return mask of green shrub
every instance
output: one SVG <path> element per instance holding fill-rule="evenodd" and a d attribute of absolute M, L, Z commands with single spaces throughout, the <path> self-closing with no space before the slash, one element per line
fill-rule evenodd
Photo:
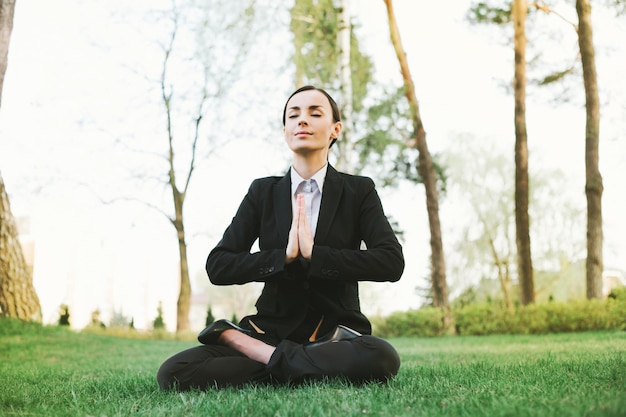
<path fill-rule="evenodd" d="M 418 310 L 412 310 L 394 313 L 381 322 L 374 321 L 376 331 L 376 335 L 383 337 L 412 336 L 418 336 L 427 337 L 438 336 L 443 334 L 442 324 L 443 320 L 443 313 L 442 309 L 431 307 L 425 307 Z"/>
<path fill-rule="evenodd" d="M 626 301 L 626 286 L 621 287 L 613 288 L 608 296 L 609 299 L 617 299 L 622 301 Z"/>
<path fill-rule="evenodd" d="M 545 333 L 548 319 L 548 313 L 538 304 L 532 304 L 525 307 L 519 308 L 512 312 L 507 312 L 504 317 L 504 324 L 506 331 L 503 333 L 512 334 L 538 334 Z"/>
<path fill-rule="evenodd" d="M 470 304 L 454 311 L 454 317 L 457 333 L 462 334 L 480 335 L 506 333 L 506 320 L 503 315 L 508 314 L 505 309 L 493 304 Z"/>
<path fill-rule="evenodd" d="M 610 322 L 609 328 L 612 328 L 622 330 L 626 330 L 626 291 L 624 291 L 622 298 L 610 298 L 606 300 L 607 308 L 607 314 L 609 318 Z"/>
<path fill-rule="evenodd" d="M 546 333 L 552 333 L 596 330 L 602 330 L 615 327 L 611 325 L 606 300 L 581 300 L 567 303 L 549 303 L 543 306 L 544 310 L 547 312 L 548 318 Z"/>
<path fill-rule="evenodd" d="M 163 312 L 162 303 L 160 300 L 157 309 L 157 316 L 153 321 L 153 330 L 157 331 L 162 330 L 166 328 L 163 316 Z"/>
<path fill-rule="evenodd" d="M 517 307 L 511 312 L 501 305 L 493 303 L 481 303 L 464 305 L 453 310 L 457 334 L 464 335 L 515 334 L 537 334 L 575 332 L 613 329 L 626 330 L 626 292 L 619 292 L 605 300 L 579 300 L 567 302 L 550 302 Z M 376 334 L 382 337 L 411 336 L 439 336 L 444 334 L 442 327 L 442 309 L 427 307 L 421 309 L 395 313 L 384 319 L 377 319 L 373 321 Z"/>

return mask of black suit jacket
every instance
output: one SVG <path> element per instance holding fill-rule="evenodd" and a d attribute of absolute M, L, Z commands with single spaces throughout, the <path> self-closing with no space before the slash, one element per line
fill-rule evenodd
<path fill-rule="evenodd" d="M 302 260 L 285 265 L 285 254 L 292 217 L 292 204 L 290 172 L 283 177 L 270 177 L 258 179 L 252 183 L 235 216 L 218 244 L 207 257 L 206 269 L 212 283 L 218 285 L 242 284 L 255 281 L 264 282 L 264 288 L 256 304 L 257 314 L 243 318 L 242 327 L 259 329 L 276 340 L 288 338 L 301 342 L 304 335 L 312 334 L 317 326 L 319 336 L 331 330 L 338 324 L 343 324 L 365 334 L 371 334 L 371 324 L 360 311 L 357 281 L 399 281 L 404 268 L 402 249 L 385 215 L 373 182 L 370 178 L 339 173 L 329 164 L 325 180 L 311 261 Z M 259 252 L 250 253 L 250 249 L 258 237 Z M 361 242 L 365 243 L 367 249 L 361 248 Z"/>

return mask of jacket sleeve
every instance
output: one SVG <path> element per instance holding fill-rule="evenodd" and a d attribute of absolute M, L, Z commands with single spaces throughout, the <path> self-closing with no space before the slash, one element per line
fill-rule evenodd
<path fill-rule="evenodd" d="M 333 280 L 394 282 L 400 280 L 405 264 L 401 246 L 385 214 L 379 197 L 373 182 L 370 178 L 363 177 L 355 194 L 352 213 L 343 218 L 339 218 L 333 224 L 333 235 L 338 236 L 355 234 L 357 247 L 338 246 L 331 242 L 314 245 L 309 272 L 309 279 L 314 280 L 320 279 Z M 361 241 L 365 244 L 365 248 L 360 247 Z"/>
<path fill-rule="evenodd" d="M 225 231 L 221 240 L 208 256 L 206 264 L 206 270 L 211 282 L 216 285 L 242 284 L 255 281 L 265 281 L 271 277 L 283 275 L 285 271 L 285 248 L 280 248 L 261 250 L 254 253 L 250 253 L 253 244 L 259 236 L 263 213 L 262 196 L 263 192 L 260 180 L 255 180 L 250 187 L 229 226 Z"/>

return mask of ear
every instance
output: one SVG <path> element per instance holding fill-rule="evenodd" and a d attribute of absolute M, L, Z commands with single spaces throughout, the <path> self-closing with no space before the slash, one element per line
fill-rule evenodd
<path fill-rule="evenodd" d="M 331 139 L 335 139 L 336 140 L 339 136 L 342 130 L 343 126 L 341 121 L 337 122 L 336 122 L 333 129 L 333 133 L 331 135 Z"/>

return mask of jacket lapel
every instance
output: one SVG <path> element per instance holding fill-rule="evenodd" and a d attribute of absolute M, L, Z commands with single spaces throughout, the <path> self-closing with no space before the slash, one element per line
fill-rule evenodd
<path fill-rule="evenodd" d="M 288 171 L 286 175 L 276 183 L 273 192 L 274 205 L 275 209 L 276 223 L 278 227 L 278 232 L 282 242 L 288 243 L 288 237 L 292 219 L 292 207 L 290 171 Z"/>
<path fill-rule="evenodd" d="M 322 198 L 315 239 L 318 242 L 324 242 L 330 230 L 330 227 L 338 209 L 343 189 L 343 180 L 340 174 L 329 164 L 326 175 L 323 188 Z"/>

